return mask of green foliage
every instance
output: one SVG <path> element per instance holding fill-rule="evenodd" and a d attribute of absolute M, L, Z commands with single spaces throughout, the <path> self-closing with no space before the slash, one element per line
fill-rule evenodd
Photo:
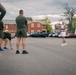
<path fill-rule="evenodd" d="M 73 18 L 72 21 L 72 28 L 68 27 L 68 32 L 75 33 L 76 25 L 76 18 Z"/>
<path fill-rule="evenodd" d="M 49 22 L 46 22 L 46 29 L 48 33 L 52 31 L 52 27 Z"/>
<path fill-rule="evenodd" d="M 74 34 L 76 27 L 76 18 L 73 18 L 72 23 L 72 30 Z"/>
<path fill-rule="evenodd" d="M 41 20 L 44 21 L 46 24 L 46 29 L 49 34 L 52 30 L 52 26 L 50 20 L 49 21 L 48 17 L 45 18 Z"/>
<path fill-rule="evenodd" d="M 32 17 L 27 17 L 25 18 L 29 21 L 33 21 Z"/>
<path fill-rule="evenodd" d="M 76 18 L 73 18 L 72 24 L 74 29 L 75 27 L 76 29 Z"/>
<path fill-rule="evenodd" d="M 70 32 L 74 32 L 75 27 L 74 29 L 73 27 L 75 26 L 72 26 L 76 24 L 73 23 L 73 16 L 75 15 L 76 9 L 76 8 L 72 7 L 71 7 L 66 3 L 64 3 L 63 6 L 63 8 L 67 11 L 63 13 L 65 14 L 65 15 L 69 22 L 68 28 L 69 26 L 68 31 Z"/>

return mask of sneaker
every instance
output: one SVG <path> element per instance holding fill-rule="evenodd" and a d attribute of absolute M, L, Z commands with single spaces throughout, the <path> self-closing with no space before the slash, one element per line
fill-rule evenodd
<path fill-rule="evenodd" d="M 4 47 L 5 50 L 10 50 L 6 47 Z"/>
<path fill-rule="evenodd" d="M 25 50 L 23 50 L 22 54 L 27 54 L 29 53 Z"/>
<path fill-rule="evenodd" d="M 0 51 L 4 51 L 1 47 L 0 50 Z"/>
<path fill-rule="evenodd" d="M 19 49 L 18 51 L 17 49 L 16 54 L 20 54 Z"/>
<path fill-rule="evenodd" d="M 64 43 L 64 45 L 67 45 L 67 43 Z"/>
<path fill-rule="evenodd" d="M 61 46 L 66 46 L 63 44 L 61 44 Z"/>

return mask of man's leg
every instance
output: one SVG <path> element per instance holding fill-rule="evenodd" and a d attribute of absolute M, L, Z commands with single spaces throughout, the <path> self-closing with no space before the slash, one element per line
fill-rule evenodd
<path fill-rule="evenodd" d="M 23 37 L 22 40 L 22 44 L 23 50 L 26 50 L 26 38 Z"/>
<path fill-rule="evenodd" d="M 28 52 L 26 50 L 26 38 L 24 37 L 22 37 L 22 44 L 23 50 L 22 54 L 28 54 Z"/>
<path fill-rule="evenodd" d="M 21 38 L 17 38 L 16 47 L 16 51 L 17 49 L 16 54 L 19 54 L 19 47 Z"/>
<path fill-rule="evenodd" d="M 17 38 L 16 46 L 16 50 L 19 50 L 19 47 L 21 38 Z"/>
<path fill-rule="evenodd" d="M 3 49 L 1 48 L 3 40 L 2 39 L 1 37 L 0 39 L 0 51 L 3 51 Z"/>
<path fill-rule="evenodd" d="M 62 46 L 67 45 L 67 44 L 64 37 L 62 37 Z"/>
<path fill-rule="evenodd" d="M 8 40 L 6 39 L 2 40 L 4 41 L 4 49 L 7 50 L 9 49 L 6 47 Z"/>
<path fill-rule="evenodd" d="M 6 47 L 8 40 L 6 39 L 2 40 L 4 41 L 4 47 Z"/>
<path fill-rule="evenodd" d="M 0 48 L 2 44 L 2 38 L 0 38 Z"/>

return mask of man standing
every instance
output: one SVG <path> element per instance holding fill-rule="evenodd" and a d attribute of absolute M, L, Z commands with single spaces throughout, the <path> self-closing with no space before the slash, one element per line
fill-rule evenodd
<path fill-rule="evenodd" d="M 6 10 L 5 9 L 1 4 L 0 2 L 0 51 L 3 51 L 3 49 L 1 48 L 3 36 L 3 28 L 4 28 L 2 20 L 5 14 L 6 14 Z"/>
<path fill-rule="evenodd" d="M 28 54 L 28 52 L 26 50 L 26 43 L 27 31 L 27 21 L 25 17 L 22 15 L 24 15 L 24 11 L 22 10 L 19 11 L 19 16 L 16 17 L 17 30 L 17 36 L 16 49 L 17 50 L 16 53 L 17 54 L 21 53 L 19 51 L 19 46 L 21 39 L 22 41 L 22 45 L 23 49 L 22 54 Z"/>

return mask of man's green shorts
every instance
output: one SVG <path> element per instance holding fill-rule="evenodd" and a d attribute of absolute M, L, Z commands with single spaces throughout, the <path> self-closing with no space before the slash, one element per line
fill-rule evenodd
<path fill-rule="evenodd" d="M 3 40 L 4 36 L 3 30 L 0 30 L 0 38 L 2 38 Z"/>
<path fill-rule="evenodd" d="M 25 37 L 26 38 L 27 37 L 27 33 L 25 28 L 20 28 L 22 29 L 17 29 L 17 36 L 18 38 Z"/>

